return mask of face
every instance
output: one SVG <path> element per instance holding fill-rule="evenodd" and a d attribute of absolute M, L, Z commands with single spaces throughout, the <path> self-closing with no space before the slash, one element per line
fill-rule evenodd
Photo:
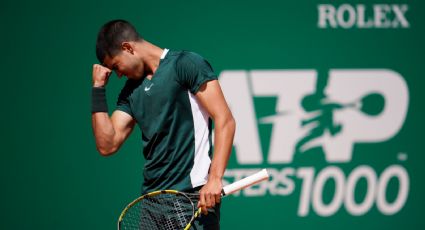
<path fill-rule="evenodd" d="M 120 78 L 125 75 L 128 79 L 134 79 L 136 80 L 141 78 L 144 74 L 143 62 L 139 59 L 137 57 L 134 53 L 134 52 L 127 50 L 122 50 L 121 52 L 116 55 L 112 57 L 108 56 L 105 57 L 104 64 L 106 67 L 116 72 L 117 76 Z"/>

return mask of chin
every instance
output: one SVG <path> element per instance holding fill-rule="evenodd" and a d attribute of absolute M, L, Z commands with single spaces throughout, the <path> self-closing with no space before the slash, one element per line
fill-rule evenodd
<path fill-rule="evenodd" d="M 133 77 L 136 79 L 141 79 L 147 77 L 143 74 L 140 74 Z"/>
<path fill-rule="evenodd" d="M 131 75 L 132 76 L 127 76 L 128 79 L 137 80 L 139 80 L 143 78 L 143 76 Z"/>

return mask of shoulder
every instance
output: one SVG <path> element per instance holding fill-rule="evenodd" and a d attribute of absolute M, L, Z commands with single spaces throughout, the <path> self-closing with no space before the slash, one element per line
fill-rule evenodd
<path fill-rule="evenodd" d="M 190 68 L 188 69 L 197 68 L 212 68 L 208 61 L 202 56 L 197 53 L 189 51 L 180 51 L 178 56 L 176 60 L 176 67 L 179 69 L 185 69 Z"/>
<path fill-rule="evenodd" d="M 176 60 L 183 61 L 197 61 L 204 60 L 204 58 L 200 55 L 197 53 L 189 51 L 184 50 L 179 52 L 178 59 Z"/>

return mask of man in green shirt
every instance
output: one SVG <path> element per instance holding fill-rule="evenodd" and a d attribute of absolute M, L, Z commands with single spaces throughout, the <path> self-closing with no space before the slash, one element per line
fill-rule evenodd
<path fill-rule="evenodd" d="M 115 153 L 130 134 L 137 123 L 142 132 L 143 153 L 146 160 L 144 167 L 144 178 L 142 193 L 163 189 L 173 189 L 183 191 L 192 191 L 199 190 L 200 194 L 199 206 L 204 214 L 213 213 L 210 217 L 195 224 L 197 228 L 219 229 L 219 205 L 221 197 L 222 179 L 230 155 L 235 129 L 235 122 L 222 93 L 218 80 L 209 63 L 199 55 L 191 52 L 162 49 L 143 39 L 129 22 L 122 20 L 115 20 L 107 23 L 101 28 L 97 38 L 96 53 L 101 64 L 93 65 L 93 74 L 92 123 L 97 149 L 104 157 Z M 105 87 L 112 71 L 115 71 L 119 78 L 125 75 L 128 79 L 119 96 L 116 109 L 109 117 L 105 94 Z M 211 126 L 214 121 L 214 154 L 212 151 Z"/>

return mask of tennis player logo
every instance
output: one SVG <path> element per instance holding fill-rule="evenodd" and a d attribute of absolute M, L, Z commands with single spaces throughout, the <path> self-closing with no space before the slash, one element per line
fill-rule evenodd
<path fill-rule="evenodd" d="M 306 129 L 308 129 L 308 133 L 298 141 L 295 148 L 296 154 L 301 154 L 316 147 L 320 147 L 323 144 L 327 144 L 316 140 L 321 137 L 327 135 L 328 139 L 343 134 L 343 124 L 335 122 L 334 117 L 334 113 L 341 110 L 351 109 L 362 113 L 367 116 L 372 117 L 377 116 L 383 111 L 385 104 L 385 99 L 380 93 L 369 93 L 365 95 L 360 99 L 349 103 L 341 103 L 337 101 L 328 100 L 325 90 L 325 84 L 321 84 L 322 82 L 327 83 L 328 79 L 328 75 L 326 75 L 319 79 L 314 93 L 306 95 L 301 102 L 302 107 L 308 114 L 312 114 L 308 118 L 302 119 L 301 126 Z"/>

